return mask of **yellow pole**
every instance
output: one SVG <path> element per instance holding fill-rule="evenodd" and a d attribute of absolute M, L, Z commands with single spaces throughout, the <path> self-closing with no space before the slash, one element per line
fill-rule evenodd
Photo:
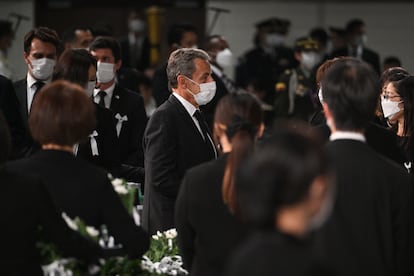
<path fill-rule="evenodd" d="M 163 10 L 156 6 L 151 6 L 146 10 L 148 25 L 148 33 L 150 45 L 150 62 L 151 66 L 158 65 L 160 58 L 160 53 L 161 31 L 161 17 Z"/>

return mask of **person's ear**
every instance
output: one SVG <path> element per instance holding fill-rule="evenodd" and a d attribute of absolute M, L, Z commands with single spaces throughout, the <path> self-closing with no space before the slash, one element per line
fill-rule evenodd
<path fill-rule="evenodd" d="M 117 71 L 121 68 L 122 64 L 122 60 L 121 59 L 115 63 L 115 70 Z"/>
<path fill-rule="evenodd" d="M 263 135 L 265 128 L 265 127 L 264 123 L 261 123 L 258 130 L 257 135 L 256 137 L 259 138 L 261 138 Z"/>
<path fill-rule="evenodd" d="M 186 82 L 186 78 L 182 75 L 178 75 L 177 80 L 177 82 L 180 87 L 187 88 Z"/>
<path fill-rule="evenodd" d="M 29 58 L 29 54 L 25 52 L 23 52 L 24 59 L 26 64 L 30 64 Z"/>

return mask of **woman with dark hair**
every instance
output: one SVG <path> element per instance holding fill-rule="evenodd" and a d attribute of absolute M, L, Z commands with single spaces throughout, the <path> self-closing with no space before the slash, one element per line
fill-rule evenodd
<path fill-rule="evenodd" d="M 20 174 L 9 171 L 4 166 L 11 148 L 10 138 L 7 125 L 0 111 L 0 175 L 2 191 L 0 194 L 0 207 L 2 211 L 0 218 L 3 223 L 0 232 L 3 238 L 2 243 L 2 251 L 5 253 L 0 260 L 0 265 L 2 274 L 7 275 L 43 275 L 40 266 L 40 255 L 35 245 L 38 240 L 37 230 L 40 225 L 44 234 L 60 248 L 66 256 L 72 256 L 91 261 L 102 257 L 102 252 L 97 244 L 91 242 L 84 239 L 79 235 L 68 228 L 63 220 L 58 214 L 50 196 L 39 178 L 24 176 Z"/>
<path fill-rule="evenodd" d="M 119 143 L 116 132 L 112 111 L 101 106 L 90 100 L 94 103 L 96 111 L 95 115 L 96 121 L 96 128 L 89 134 L 89 138 L 75 147 L 75 152 L 76 156 L 80 157 L 90 162 L 107 170 L 117 177 L 120 166 L 120 152 Z M 56 65 L 54 73 L 53 80 L 63 79 L 78 84 L 85 89 L 86 94 L 91 97 L 95 88 L 96 80 L 97 63 L 94 57 L 85 49 L 68 49 L 63 52 Z"/>
<path fill-rule="evenodd" d="M 176 225 L 178 233 L 178 245 L 186 268 L 190 271 L 191 275 L 221 275 L 228 257 L 232 251 L 249 232 L 248 227 L 242 223 L 239 217 L 239 203 L 234 175 L 241 162 L 251 155 L 256 139 L 261 136 L 264 127 L 263 120 L 263 113 L 259 103 L 254 96 L 247 93 L 237 93 L 224 96 L 216 107 L 214 122 L 214 139 L 219 146 L 223 154 L 217 159 L 190 169 L 185 176 L 180 189 L 176 204 Z"/>
<path fill-rule="evenodd" d="M 239 171 L 237 184 L 239 188 L 240 211 L 247 223 L 251 223 L 261 229 L 240 246 L 231 259 L 227 275 L 247 276 L 254 275 L 329 275 L 314 257 L 307 241 L 308 235 L 312 230 L 319 227 L 327 218 L 333 204 L 333 190 L 330 186 L 330 177 L 329 163 L 326 156 L 322 150 L 323 142 L 312 134 L 304 124 L 299 128 L 291 128 L 279 126 L 277 130 Z"/>
<path fill-rule="evenodd" d="M 94 105 L 81 86 L 60 80 L 43 87 L 35 98 L 29 120 L 29 125 L 33 138 L 42 145 L 42 150 L 27 159 L 22 159 L 9 163 L 8 167 L 12 170 L 38 176 L 42 179 L 56 206 L 72 218 L 79 217 L 84 220 L 86 224 L 98 228 L 104 224 L 106 225 L 110 234 L 115 238 L 116 242 L 121 243 L 127 255 L 131 257 L 140 257 L 148 248 L 148 236 L 141 228 L 136 226 L 131 216 L 130 217 L 108 179 L 107 172 L 81 159 L 75 157 L 73 153 L 73 146 L 87 137 L 95 127 L 95 110 Z"/>

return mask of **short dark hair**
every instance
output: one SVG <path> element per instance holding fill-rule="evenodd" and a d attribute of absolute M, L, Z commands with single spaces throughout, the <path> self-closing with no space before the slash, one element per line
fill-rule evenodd
<path fill-rule="evenodd" d="M 119 42 L 114 38 L 110 36 L 99 36 L 94 39 L 89 47 L 90 52 L 91 51 L 95 51 L 98 49 L 111 49 L 111 50 L 116 62 L 117 62 L 122 59 L 121 58 L 121 47 Z"/>
<path fill-rule="evenodd" d="M 380 79 L 381 90 L 387 83 L 391 82 L 394 84 L 397 85 L 397 83 L 410 75 L 408 71 L 401 67 L 391 67 L 393 68 L 389 68 L 382 73 Z"/>
<path fill-rule="evenodd" d="M 167 37 L 167 42 L 169 46 L 173 46 L 175 44 L 180 45 L 184 33 L 188 32 L 192 32 L 196 34 L 197 34 L 197 28 L 193 25 L 189 23 L 177 23 L 173 25 L 172 25 L 168 32 Z"/>
<path fill-rule="evenodd" d="M 11 151 L 11 139 L 9 130 L 8 125 L 5 119 L 1 110 L 0 111 L 0 165 L 4 163 L 8 160 L 9 155 Z"/>
<path fill-rule="evenodd" d="M 91 65 L 97 68 L 97 63 L 95 58 L 85 49 L 66 49 L 61 55 L 55 67 L 54 71 L 53 80 L 64 79 L 80 85 L 81 86 L 85 86 L 89 79 L 89 69 Z"/>
<path fill-rule="evenodd" d="M 41 144 L 56 144 L 60 145 L 71 146 L 85 139 L 94 130 L 96 122 L 95 115 L 95 108 L 93 103 L 80 86 L 64 80 L 59 80 L 44 86 L 37 94 L 33 102 L 29 118 L 29 126 L 33 138 Z"/>
<path fill-rule="evenodd" d="M 354 58 L 347 58 L 349 59 L 339 60 L 329 68 L 322 80 L 322 91 L 324 101 L 332 112 L 333 117 L 337 129 L 342 130 L 358 131 L 363 130 L 374 115 L 377 105 L 380 93 L 380 88 L 377 75 L 370 65 L 364 62 Z"/>
<path fill-rule="evenodd" d="M 31 52 L 30 51 L 32 40 L 36 38 L 37 39 L 41 40 L 43 42 L 47 42 L 53 44 L 58 52 L 60 51 L 61 45 L 60 39 L 56 31 L 52 29 L 45 27 L 39 27 L 32 30 L 27 33 L 26 34 L 24 38 L 24 51 L 27 53 Z"/>
<path fill-rule="evenodd" d="M 279 121 L 271 134 L 258 148 L 254 154 L 238 171 L 237 180 L 242 218 L 247 222 L 262 228 L 275 229 L 275 214 L 280 208 L 297 204 L 305 200 L 314 179 L 319 176 L 330 176 L 330 169 L 327 155 L 323 148 L 323 141 L 314 129 L 304 123 L 299 122 Z"/>
<path fill-rule="evenodd" d="M 360 19 L 353 19 L 349 21 L 346 26 L 346 32 L 347 34 L 351 34 L 358 28 L 365 25 L 364 21 Z"/>

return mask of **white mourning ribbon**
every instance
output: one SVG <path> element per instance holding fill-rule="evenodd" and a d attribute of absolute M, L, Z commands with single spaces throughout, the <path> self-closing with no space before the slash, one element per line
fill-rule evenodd
<path fill-rule="evenodd" d="M 128 121 L 128 119 L 127 115 L 121 116 L 118 112 L 115 116 L 116 119 L 118 120 L 116 126 L 117 136 L 119 137 L 123 122 L 126 121 Z"/>
<path fill-rule="evenodd" d="M 98 148 L 96 138 L 94 137 L 98 136 L 98 134 L 96 130 L 94 130 L 92 134 L 89 135 L 90 139 L 91 149 L 93 157 L 94 156 L 99 156 Z"/>

